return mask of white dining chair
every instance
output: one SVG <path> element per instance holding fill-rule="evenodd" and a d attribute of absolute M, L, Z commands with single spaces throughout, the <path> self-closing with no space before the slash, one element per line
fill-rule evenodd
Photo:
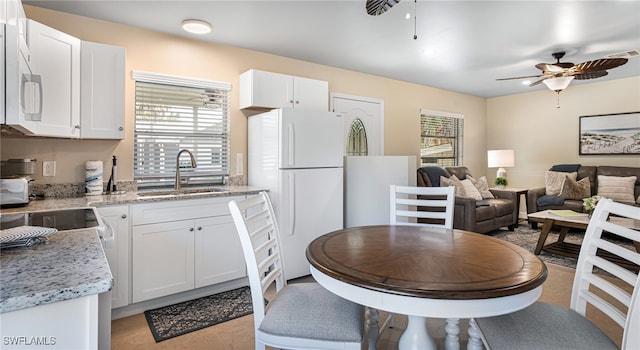
<path fill-rule="evenodd" d="M 364 307 L 341 298 L 316 283 L 296 283 L 288 284 L 284 277 L 281 244 L 278 227 L 270 200 L 266 192 L 242 200 L 233 200 L 228 204 L 243 248 L 252 297 L 256 349 L 264 350 L 266 346 L 282 349 L 362 349 L 364 345 Z M 276 296 L 265 305 L 265 293 L 275 283 Z"/>
<path fill-rule="evenodd" d="M 453 229 L 453 217 L 455 196 L 453 186 L 445 187 L 418 187 L 390 185 L 390 224 L 395 225 L 416 225 L 446 228 Z"/>
<path fill-rule="evenodd" d="M 603 254 L 625 259 L 640 267 L 640 253 L 601 238 L 606 230 L 607 237 L 618 236 L 636 243 L 640 243 L 640 231 L 628 228 L 617 220 L 640 219 L 640 208 L 615 202 L 609 199 L 603 199 L 598 204 L 587 227 L 578 258 L 572 292 L 570 308 L 556 306 L 541 302 L 537 302 L 526 308 L 515 313 L 494 317 L 474 319 L 486 348 L 495 350 L 506 349 L 618 349 L 615 343 L 602 331 L 586 317 L 588 304 L 590 315 L 596 308 L 623 328 L 622 350 L 633 350 L 640 349 L 640 282 L 637 269 L 632 271 L 602 257 Z M 612 277 L 599 273 L 594 273 L 595 267 L 609 273 Z"/>
<path fill-rule="evenodd" d="M 399 225 L 426 226 L 428 227 L 452 229 L 455 197 L 455 189 L 453 186 L 443 187 L 423 187 L 401 186 L 391 184 L 390 187 L 390 225 Z M 389 327 L 394 327 L 394 314 L 389 314 L 380 327 L 380 333 Z M 447 324 L 457 327 L 458 319 L 448 319 Z"/>

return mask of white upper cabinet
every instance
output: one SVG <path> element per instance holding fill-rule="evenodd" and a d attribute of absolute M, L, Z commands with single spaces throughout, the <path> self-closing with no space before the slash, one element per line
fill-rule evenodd
<path fill-rule="evenodd" d="M 81 138 L 105 139 L 124 139 L 124 129 L 125 49 L 121 47 L 91 42 L 82 41 L 81 48 L 81 127 L 80 134 Z"/>
<path fill-rule="evenodd" d="M 279 108 L 285 108 L 310 109 L 317 110 L 328 111 L 328 82 L 282 74 L 251 69 L 240 75 L 240 108 L 265 110 Z"/>
<path fill-rule="evenodd" d="M 41 76 L 42 92 L 42 109 L 41 120 L 36 123 L 30 123 L 29 128 L 33 134 L 41 136 L 64 137 L 76 138 L 80 136 L 79 124 L 80 120 L 80 59 L 81 43 L 79 39 L 32 20 L 28 20 L 27 40 L 31 55 L 31 66 L 33 73 Z"/>

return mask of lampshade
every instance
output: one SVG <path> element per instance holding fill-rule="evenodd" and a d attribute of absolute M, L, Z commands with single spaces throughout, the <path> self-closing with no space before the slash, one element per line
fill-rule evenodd
<path fill-rule="evenodd" d="M 570 83 L 574 78 L 574 76 L 570 76 L 566 77 L 559 77 L 550 79 L 546 79 L 542 82 L 551 90 L 558 92 L 563 90 L 568 87 Z"/>
<path fill-rule="evenodd" d="M 205 34 L 210 32 L 211 30 L 211 26 L 212 25 L 207 22 L 199 20 L 191 19 L 187 19 L 189 20 L 184 20 L 182 23 L 182 27 L 185 31 L 196 34 Z"/>
<path fill-rule="evenodd" d="M 488 168 L 505 167 L 513 167 L 515 164 L 515 159 L 514 150 L 489 150 L 488 153 Z"/>

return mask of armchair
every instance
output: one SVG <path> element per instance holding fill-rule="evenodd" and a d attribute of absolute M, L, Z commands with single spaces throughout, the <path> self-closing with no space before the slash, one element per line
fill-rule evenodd
<path fill-rule="evenodd" d="M 474 199 L 456 191 L 454 210 L 454 228 L 481 233 L 487 233 L 506 226 L 513 231 L 518 222 L 518 213 L 519 209 L 516 205 L 517 201 L 517 194 L 511 191 L 492 189 L 490 191 L 495 198 Z M 474 177 L 466 166 L 448 167 L 428 166 L 417 169 L 417 185 L 425 187 L 440 187 L 440 176 L 447 178 L 454 175 L 461 180 L 467 179 L 467 175 Z"/>

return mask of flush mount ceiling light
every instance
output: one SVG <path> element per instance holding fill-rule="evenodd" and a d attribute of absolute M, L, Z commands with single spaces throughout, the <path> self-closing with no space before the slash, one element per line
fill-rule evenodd
<path fill-rule="evenodd" d="M 211 26 L 212 25 L 207 22 L 199 20 L 191 19 L 187 19 L 189 20 L 184 20 L 182 23 L 182 27 L 185 31 L 196 34 L 206 34 L 210 32 L 211 30 Z"/>

